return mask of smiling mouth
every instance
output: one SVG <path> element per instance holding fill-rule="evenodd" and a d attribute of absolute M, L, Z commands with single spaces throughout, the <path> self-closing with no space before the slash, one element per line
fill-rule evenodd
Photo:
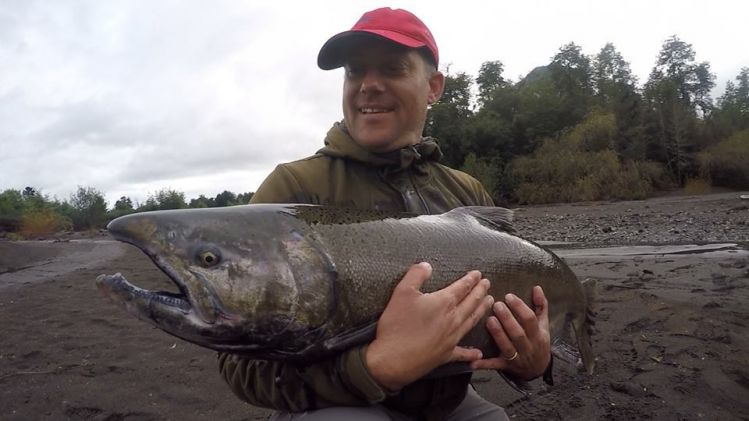
<path fill-rule="evenodd" d="M 392 109 L 378 108 L 361 108 L 360 107 L 359 112 L 363 114 L 380 114 L 390 112 L 392 111 Z"/>

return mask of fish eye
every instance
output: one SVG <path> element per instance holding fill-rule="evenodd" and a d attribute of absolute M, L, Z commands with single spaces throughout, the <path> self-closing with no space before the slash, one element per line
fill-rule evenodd
<path fill-rule="evenodd" d="M 216 252 L 209 250 L 205 250 L 207 251 L 200 252 L 197 257 L 199 262 L 202 266 L 208 268 L 217 265 L 221 260 L 220 255 Z"/>

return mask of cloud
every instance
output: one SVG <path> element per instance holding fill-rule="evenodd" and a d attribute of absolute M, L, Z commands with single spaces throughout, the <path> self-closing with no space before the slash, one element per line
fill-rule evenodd
<path fill-rule="evenodd" d="M 95 187 L 107 193 L 111 204 L 124 193 L 139 201 L 162 186 L 183 190 L 190 198 L 202 193 L 212 196 L 224 190 L 252 191 L 276 164 L 315 153 L 332 122 L 341 118 L 341 71 L 323 72 L 316 68 L 317 51 L 328 37 L 347 28 L 366 10 L 381 6 L 376 1 L 281 2 L 109 0 L 6 0 L 0 3 L 0 128 L 0 189 L 32 186 L 66 199 L 78 185 Z M 719 91 L 749 62 L 749 58 L 730 43 L 743 35 L 743 5 L 721 1 L 706 9 L 694 0 L 654 3 L 640 0 L 619 4 L 583 1 L 558 3 L 541 0 L 507 4 L 468 1 L 459 6 L 420 1 L 405 1 L 401 4 L 423 18 L 436 34 L 444 64 L 454 63 L 453 70 L 475 74 L 483 60 L 502 60 L 508 77 L 515 79 L 538 65 L 546 64 L 560 46 L 572 40 L 594 55 L 606 42 L 613 41 L 643 83 L 663 40 L 675 32 L 694 45 L 700 60 L 709 60 L 718 74 Z"/>

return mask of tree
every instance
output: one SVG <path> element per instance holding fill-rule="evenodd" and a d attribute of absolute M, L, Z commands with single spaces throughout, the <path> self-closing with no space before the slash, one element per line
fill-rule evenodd
<path fill-rule="evenodd" d="M 0 217 L 11 218 L 20 218 L 24 211 L 25 207 L 24 197 L 20 190 L 8 189 L 0 193 Z"/>
<path fill-rule="evenodd" d="M 480 68 L 476 81 L 478 88 L 478 103 L 480 107 L 484 105 L 492 99 L 496 90 L 509 85 L 502 75 L 505 67 L 501 61 L 495 60 L 497 61 L 488 61 L 483 63 Z"/>
<path fill-rule="evenodd" d="M 21 191 L 13 189 L 8 189 L 0 193 L 0 232 L 17 232 L 21 227 L 21 218 L 24 213 L 25 207 L 25 202 Z"/>
<path fill-rule="evenodd" d="M 501 169 L 498 163 L 493 158 L 479 158 L 473 153 L 469 153 L 464 160 L 464 164 L 461 168 L 461 170 L 475 177 L 493 197 L 497 196 L 499 185 L 499 178 Z"/>
<path fill-rule="evenodd" d="M 623 59 L 622 55 L 618 52 L 612 43 L 607 43 L 595 57 L 592 64 L 593 84 L 594 91 L 599 103 L 609 109 L 624 96 L 635 91 L 636 78 L 632 75 L 629 63 Z"/>
<path fill-rule="evenodd" d="M 190 200 L 189 207 L 192 208 L 206 208 L 215 206 L 215 202 L 213 198 L 207 198 L 205 195 L 201 194 L 198 198 L 194 198 Z"/>
<path fill-rule="evenodd" d="M 472 82 L 470 76 L 464 73 L 450 74 L 448 69 L 445 76 L 445 88 L 442 96 L 429 110 L 425 127 L 424 135 L 436 138 L 439 142 L 446 164 L 457 168 L 462 164 L 464 157 L 463 140 L 465 136 L 465 127 L 472 113 L 470 106 L 471 102 L 471 90 Z"/>
<path fill-rule="evenodd" d="M 184 193 L 167 188 L 163 188 L 154 194 L 149 195 L 149 196 L 144 204 L 138 207 L 137 212 L 157 210 L 180 209 L 186 208 L 188 207 L 186 202 Z"/>
<path fill-rule="evenodd" d="M 252 198 L 254 194 L 254 192 L 244 192 L 246 193 L 241 193 L 237 195 L 237 200 L 238 204 L 248 204 Z"/>
<path fill-rule="evenodd" d="M 659 83 L 670 82 L 675 95 L 681 104 L 695 112 L 700 111 L 702 115 L 708 114 L 712 108 L 712 101 L 710 97 L 710 92 L 714 85 L 715 76 L 710 71 L 710 66 L 708 62 L 695 63 L 696 54 L 691 45 L 682 41 L 675 35 L 665 41 L 659 54 L 658 59 L 645 89 Z"/>
<path fill-rule="evenodd" d="M 675 35 L 664 42 L 656 63 L 645 86 L 644 95 L 649 111 L 649 130 L 652 141 L 649 145 L 648 156 L 665 164 L 678 183 L 683 184 L 686 179 L 697 174 L 696 152 L 706 144 L 707 140 L 699 136 L 702 123 L 698 118 L 709 115 L 713 105 L 709 93 L 714 85 L 714 76 L 709 72 L 710 67 L 707 62 L 696 63 L 694 50 L 691 45 L 682 41 Z"/>
<path fill-rule="evenodd" d="M 123 211 L 125 212 L 134 210 L 132 201 L 129 197 L 125 196 L 121 196 L 121 198 L 115 202 L 114 209 L 118 211 Z"/>
<path fill-rule="evenodd" d="M 214 201 L 216 207 L 223 207 L 235 205 L 237 204 L 237 198 L 236 194 L 230 191 L 226 190 L 217 195 Z"/>
<path fill-rule="evenodd" d="M 26 186 L 22 193 L 23 197 L 27 199 L 33 197 L 37 196 L 37 192 L 35 188 L 28 186 Z"/>
<path fill-rule="evenodd" d="M 552 73 L 549 66 L 542 66 L 534 69 L 524 78 L 515 85 L 516 95 L 516 109 L 513 113 L 512 120 L 512 134 L 515 144 L 514 150 L 517 155 L 532 153 L 538 146 L 544 138 L 553 137 L 565 127 L 565 116 L 567 112 L 564 108 L 565 99 L 561 95 L 552 78 Z"/>
<path fill-rule="evenodd" d="M 552 79 L 562 100 L 560 111 L 561 123 L 564 127 L 570 127 L 581 121 L 588 112 L 593 95 L 592 74 L 590 59 L 582 53 L 581 47 L 572 42 L 561 47 L 558 53 L 553 57 L 549 67 Z"/>
<path fill-rule="evenodd" d="M 73 222 L 73 228 L 77 230 L 84 229 L 95 229 L 102 228 L 107 219 L 107 205 L 103 193 L 92 187 L 84 187 L 78 186 L 77 191 L 70 198 L 70 204 L 72 208 L 72 214 L 68 215 Z"/>
<path fill-rule="evenodd" d="M 716 118 L 719 122 L 723 132 L 721 137 L 727 137 L 733 133 L 740 130 L 749 129 L 749 67 L 744 67 L 736 77 L 736 84 L 730 81 L 727 82 L 725 93 L 718 100 L 718 104 L 719 108 L 716 112 Z"/>

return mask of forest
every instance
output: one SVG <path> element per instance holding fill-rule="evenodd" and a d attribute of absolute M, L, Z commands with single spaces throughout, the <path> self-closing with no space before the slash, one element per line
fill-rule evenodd
<path fill-rule="evenodd" d="M 710 94 L 716 83 L 708 62 L 697 62 L 693 46 L 674 36 L 664 41 L 648 79 L 642 83 L 631 73 L 630 65 L 611 42 L 589 57 L 573 42 L 562 46 L 547 65 L 537 67 L 516 82 L 504 77 L 504 64 L 498 60 L 483 62 L 476 76 L 445 69 L 446 87 L 442 98 L 429 109 L 424 135 L 436 138 L 443 152 L 443 163 L 477 177 L 500 205 L 590 201 L 642 199 L 677 187 L 696 194 L 713 187 L 749 189 L 749 67 L 743 67 L 715 101 Z M 102 192 L 95 188 L 81 186 L 66 200 L 51 199 L 37 188 L 7 189 L 0 194 L 0 237 L 31 238 L 61 231 L 102 229 L 111 219 L 133 212 L 167 209 L 228 206 L 247 203 L 253 194 L 224 191 L 215 197 L 185 198 L 184 193 L 167 188 L 151 194 L 144 203 L 133 203 L 129 197 L 121 197 L 110 209 Z"/>

